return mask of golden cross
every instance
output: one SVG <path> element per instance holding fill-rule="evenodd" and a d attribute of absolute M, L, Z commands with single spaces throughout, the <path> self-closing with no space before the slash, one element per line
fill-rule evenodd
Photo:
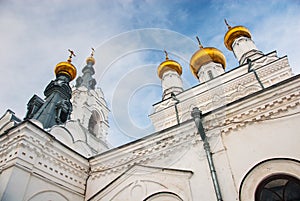
<path fill-rule="evenodd" d="M 197 42 L 198 40 L 199 48 L 202 49 L 203 47 L 200 40 L 198 36 L 196 36 Z"/>
<path fill-rule="evenodd" d="M 74 56 L 76 56 L 74 52 L 75 51 L 73 51 L 69 49 L 68 50 L 70 53 L 70 55 L 68 59 L 68 62 L 71 62 L 72 56 L 76 57 Z"/>
<path fill-rule="evenodd" d="M 164 51 L 166 58 L 166 60 L 170 59 L 168 57 L 168 53 L 165 49 Z"/>

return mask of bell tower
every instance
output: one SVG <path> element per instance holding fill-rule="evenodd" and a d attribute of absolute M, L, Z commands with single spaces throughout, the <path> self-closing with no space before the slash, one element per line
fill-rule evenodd
<path fill-rule="evenodd" d="M 108 116 L 109 110 L 105 101 L 103 92 L 100 88 L 96 88 L 97 81 L 93 77 L 94 73 L 95 75 L 94 63 L 95 65 L 94 50 L 92 47 L 92 52 L 90 56 L 86 60 L 86 66 L 82 70 L 83 74 L 76 79 L 76 84 L 73 90 L 72 95 L 73 111 L 71 115 L 71 120 L 77 120 L 81 125 L 84 129 L 88 135 L 90 135 L 97 140 L 101 140 L 102 142 L 106 142 L 108 131 L 109 126 L 108 121 Z"/>

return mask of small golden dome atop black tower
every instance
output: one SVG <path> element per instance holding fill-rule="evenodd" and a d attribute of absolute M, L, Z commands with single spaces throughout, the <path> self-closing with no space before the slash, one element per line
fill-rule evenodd
<path fill-rule="evenodd" d="M 70 53 L 70 55 L 67 61 L 61 62 L 57 64 L 54 70 L 54 71 L 56 75 L 56 76 L 60 74 L 64 74 L 69 76 L 70 77 L 70 81 L 74 79 L 76 76 L 77 71 L 75 66 L 71 63 L 72 56 L 75 56 L 74 52 L 72 50 L 68 50 Z"/>

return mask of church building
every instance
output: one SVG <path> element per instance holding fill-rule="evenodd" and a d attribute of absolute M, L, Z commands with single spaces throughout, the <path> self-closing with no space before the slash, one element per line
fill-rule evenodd
<path fill-rule="evenodd" d="M 69 60 L 58 63 L 55 67 L 56 78 L 47 85 L 44 91 L 45 98 L 33 95 L 27 105 L 27 115 L 20 120 L 10 109 L 0 118 L 0 198 L 4 201 L 192 201 L 293 201 L 300 200 L 300 133 L 300 75 L 294 75 L 288 61 L 287 56 L 278 57 L 276 51 L 265 53 L 257 48 L 248 29 L 243 26 L 230 26 L 226 22 L 228 29 L 224 37 L 224 43 L 227 49 L 232 52 L 239 63 L 238 67 L 226 71 L 226 59 L 223 53 L 215 47 L 203 47 L 198 38 L 199 48 L 190 58 L 190 71 L 200 84 L 184 90 L 181 76 L 183 67 L 166 53 L 166 58 L 157 68 L 158 77 L 161 81 L 162 99 L 153 105 L 153 113 L 149 115 L 156 131 L 145 137 L 118 147 L 113 148 L 108 145 L 107 138 L 109 127 L 108 115 L 110 111 L 106 103 L 102 90 L 96 87 L 94 49 L 80 75 L 76 79 L 77 69 L 72 63 L 73 51 L 70 50 Z M 70 82 L 76 78 L 75 87 L 70 87 Z"/>

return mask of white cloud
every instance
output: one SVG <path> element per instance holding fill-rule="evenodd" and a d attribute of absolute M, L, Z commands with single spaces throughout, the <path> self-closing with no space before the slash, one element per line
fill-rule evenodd
<path fill-rule="evenodd" d="M 238 65 L 232 53 L 224 47 L 223 40 L 226 28 L 222 19 L 227 18 L 232 25 L 244 25 L 249 28 L 258 47 L 266 53 L 277 49 L 280 56 L 288 54 L 291 65 L 296 72 L 300 72 L 299 41 L 300 28 L 299 3 L 295 1 L 282 2 L 276 1 L 213 1 L 209 2 L 189 1 L 185 2 L 179 1 L 130 1 L 79 1 L 36 1 L 32 0 L 24 1 L 0 1 L 0 27 L 2 27 L 0 34 L 0 83 L 1 87 L 0 106 L 0 113 L 4 113 L 7 108 L 13 109 L 20 117 L 25 115 L 27 101 L 35 93 L 43 98 L 43 90 L 54 76 L 53 69 L 58 62 L 67 59 L 68 54 L 67 49 L 73 49 L 78 55 L 73 61 L 80 75 L 86 57 L 90 54 L 90 46 L 96 48 L 96 79 L 111 107 L 114 114 L 125 133 L 132 131 L 131 136 L 138 137 L 146 134 L 148 127 L 149 120 L 140 121 L 146 119 L 148 114 L 142 117 L 143 113 L 151 110 L 151 104 L 161 99 L 161 93 L 156 85 L 160 82 L 156 74 L 156 67 L 164 58 L 161 50 L 165 49 L 170 52 L 170 58 L 177 60 L 183 67 L 183 78 L 187 87 L 198 83 L 189 71 L 189 59 L 197 49 L 196 41 L 193 36 L 199 35 L 202 42 L 205 46 L 214 46 L 222 50 L 227 58 L 228 70 Z M 121 135 L 121 131 L 112 122 L 111 141 L 116 145 L 135 138 Z M 139 97 L 145 97 L 143 104 L 135 105 Z M 114 105 L 115 97 L 120 97 L 120 104 Z M 154 84 L 153 92 L 147 84 Z M 159 28 L 157 29 L 143 29 L 145 28 Z"/>

